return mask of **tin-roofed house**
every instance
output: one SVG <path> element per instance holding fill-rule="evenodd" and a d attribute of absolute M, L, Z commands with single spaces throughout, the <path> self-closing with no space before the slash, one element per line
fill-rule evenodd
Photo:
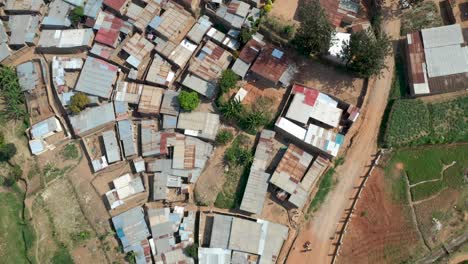
<path fill-rule="evenodd" d="M 144 32 L 146 28 L 150 23 L 156 17 L 160 14 L 161 10 L 161 5 L 160 7 L 161 1 L 159 0 L 155 0 L 153 1 L 149 1 L 149 2 L 138 14 L 133 24 L 139 31 Z"/>
<path fill-rule="evenodd" d="M 261 215 L 267 193 L 270 176 L 271 175 L 265 172 L 269 164 L 272 160 L 276 153 L 273 150 L 275 132 L 270 130 L 263 130 L 260 135 L 258 143 L 255 152 L 254 160 L 253 161 L 247 183 L 241 203 L 240 209 L 251 214 Z"/>
<path fill-rule="evenodd" d="M 206 4 L 206 8 L 207 14 L 217 21 L 229 28 L 232 28 L 240 30 L 244 24 L 245 21 L 249 13 L 251 8 L 249 4 L 245 2 L 237 0 L 233 0 L 227 3 L 227 5 L 222 2 L 224 1 L 212 0 L 208 0 Z"/>
<path fill-rule="evenodd" d="M 250 69 L 253 77 L 262 80 L 271 85 L 275 86 L 279 84 L 284 87 L 289 86 L 296 71 L 295 65 L 291 63 L 286 54 L 282 51 L 272 46 L 267 45 L 260 53 Z"/>
<path fill-rule="evenodd" d="M 29 132 L 30 136 L 29 145 L 31 151 L 33 155 L 39 155 L 45 152 L 49 149 L 55 148 L 55 146 L 49 144 L 46 140 L 48 137 L 52 136 L 57 133 L 62 132 L 63 130 L 62 126 L 59 121 L 55 116 L 53 116 L 46 119 L 31 126 Z"/>
<path fill-rule="evenodd" d="M 5 27 L 3 23 L 4 22 L 0 20 L 0 62 L 2 61 L 11 55 L 11 51 L 8 45 L 9 40 L 9 36 L 7 35 Z"/>
<path fill-rule="evenodd" d="M 5 6 L 4 9 L 8 14 L 35 14 L 40 13 L 41 9 L 44 4 L 43 0 L 6 0 Z"/>
<path fill-rule="evenodd" d="M 116 87 L 114 98 L 115 101 L 120 101 L 135 105 L 139 103 L 140 101 L 141 93 L 142 95 L 144 85 L 142 84 L 130 82 L 122 81 L 118 81 Z"/>
<path fill-rule="evenodd" d="M 145 191 L 144 185 L 142 180 L 140 176 L 133 176 L 127 173 L 127 174 L 121 176 L 113 180 L 113 189 L 112 189 L 106 193 L 106 196 L 110 209 L 114 209 L 124 204 L 126 200 L 130 199 L 134 196 Z"/>
<path fill-rule="evenodd" d="M 150 235 L 145 219 L 143 208 L 139 207 L 135 207 L 127 211 L 112 218 L 112 220 L 117 236 L 120 240 L 125 253 L 132 251 L 136 247 L 141 244 L 142 241 L 146 240 Z"/>
<path fill-rule="evenodd" d="M 243 79 L 246 75 L 252 64 L 255 60 L 265 44 L 264 42 L 258 41 L 254 39 L 250 39 L 246 44 L 241 51 L 233 66 L 232 65 L 232 70 Z"/>
<path fill-rule="evenodd" d="M 26 44 L 30 45 L 34 45 L 35 43 L 38 28 L 39 28 L 40 17 L 33 15 L 11 15 L 9 19 L 8 23 L 11 33 L 9 41 L 9 45 L 13 48 L 19 48 L 25 46 Z"/>
<path fill-rule="evenodd" d="M 125 13 L 127 6 L 130 1 L 131 0 L 104 0 L 103 4 L 109 8 L 114 12 L 120 15 L 126 14 Z"/>
<path fill-rule="evenodd" d="M 220 119 L 218 114 L 211 113 L 205 112 L 191 112 L 189 113 L 179 113 L 179 119 L 177 125 L 177 129 L 185 130 L 183 134 L 197 137 L 208 140 L 214 141 L 216 137 L 218 130 L 220 126 Z"/>
<path fill-rule="evenodd" d="M 156 34 L 165 40 L 175 43 L 180 43 L 191 29 L 195 22 L 195 20 L 191 14 L 181 6 L 173 2 L 168 2 L 165 6 L 165 11 L 160 17 L 160 18 L 153 22 L 149 26 L 155 30 Z"/>
<path fill-rule="evenodd" d="M 68 16 L 73 7 L 71 4 L 67 3 L 62 0 L 53 0 L 49 5 L 48 14 L 43 19 L 41 23 L 42 28 L 66 28 L 71 26 L 71 22 Z"/>
<path fill-rule="evenodd" d="M 120 32 L 125 32 L 124 25 L 124 21 L 120 18 L 112 14 L 107 12 L 101 11 L 98 15 L 94 24 L 93 29 L 97 30 L 95 41 L 102 44 L 115 48 L 116 48 L 119 43 Z"/>
<path fill-rule="evenodd" d="M 187 38 L 195 43 L 200 44 L 200 43 L 205 35 L 212 26 L 213 25 L 208 16 L 204 15 L 198 19 L 196 23 L 187 34 Z"/>
<path fill-rule="evenodd" d="M 166 87 L 172 84 L 175 78 L 175 73 L 172 69 L 171 64 L 164 59 L 159 55 L 155 54 L 146 76 L 146 81 L 149 83 L 158 85 Z"/>
<path fill-rule="evenodd" d="M 107 99 L 110 97 L 117 75 L 118 67 L 100 59 L 92 57 L 88 57 L 85 62 L 84 66 L 80 74 L 80 76 L 76 84 L 75 89 L 77 91 L 83 92 L 87 94 L 96 96 Z"/>
<path fill-rule="evenodd" d="M 163 117 L 163 129 L 173 129 L 177 128 L 177 118 L 179 114 L 180 108 L 180 106 L 178 98 L 179 93 L 175 91 L 169 90 L 165 90 L 164 92 L 164 96 L 161 104 L 160 113 Z"/>
<path fill-rule="evenodd" d="M 101 10 L 104 0 L 87 0 L 84 6 L 84 15 L 87 17 L 94 19 L 96 19 L 96 18 Z"/>
<path fill-rule="evenodd" d="M 102 127 L 115 121 L 114 107 L 112 103 L 107 103 L 96 107 L 88 108 L 76 115 L 68 116 L 75 135 L 81 137 L 86 135 L 97 129 Z"/>
<path fill-rule="evenodd" d="M 87 28 L 85 29 L 78 29 L 56 30 L 42 30 L 37 47 L 40 51 L 48 53 L 73 53 L 89 49 L 92 45 L 94 38 L 94 33 L 92 29 Z"/>
<path fill-rule="evenodd" d="M 342 27 L 353 24 L 354 21 L 357 20 L 357 16 L 359 12 L 360 2 L 356 0 L 337 0 L 339 1 L 331 0 L 319 0 L 320 4 L 324 10 L 327 15 L 330 22 L 334 27 Z"/>
<path fill-rule="evenodd" d="M 108 164 L 113 163 L 121 160 L 120 149 L 119 145 L 117 141 L 116 135 L 114 130 L 109 130 L 102 133 L 103 142 L 106 155 Z"/>
<path fill-rule="evenodd" d="M 154 48 L 154 45 L 142 35 L 138 33 L 136 33 L 125 43 L 122 49 L 128 56 L 125 59 L 127 63 L 136 69 L 139 69 L 140 66 L 143 65 L 146 60 L 149 60 L 149 56 L 151 52 Z"/>
<path fill-rule="evenodd" d="M 458 24 L 444 26 L 426 29 L 420 31 L 407 34 L 407 52 L 408 72 L 411 94 L 416 96 L 440 93 L 444 93 L 465 90 L 468 82 L 468 57 L 464 55 L 467 51 L 465 35 L 459 23 Z"/>
<path fill-rule="evenodd" d="M 134 130 L 134 126 L 131 120 L 127 119 L 124 119 L 117 122 L 118 128 L 119 138 L 122 144 L 124 155 L 127 158 L 132 157 L 138 154 Z"/>
<path fill-rule="evenodd" d="M 19 84 L 23 92 L 32 92 L 36 87 L 42 77 L 40 72 L 39 67 L 36 63 L 32 61 L 28 61 L 17 66 L 16 69 L 17 75 L 19 80 Z"/>
<path fill-rule="evenodd" d="M 160 109 L 164 91 L 164 89 L 156 87 L 145 85 L 144 85 L 138 106 L 138 111 L 140 114 L 147 115 L 155 115 L 159 114 Z"/>
<path fill-rule="evenodd" d="M 232 55 L 230 53 L 214 43 L 210 41 L 208 41 L 199 52 L 191 61 L 188 70 L 190 73 L 181 84 L 209 98 L 213 97 L 216 91 L 216 84 L 218 79 L 221 75 L 222 71 L 228 67 L 232 59 Z"/>

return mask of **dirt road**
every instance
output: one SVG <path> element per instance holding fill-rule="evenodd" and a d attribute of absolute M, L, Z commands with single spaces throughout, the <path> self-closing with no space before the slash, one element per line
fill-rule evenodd
<path fill-rule="evenodd" d="M 366 170 L 377 151 L 377 137 L 382 116 L 385 109 L 389 92 L 391 87 L 394 65 L 393 56 L 389 56 L 386 61 L 388 68 L 381 77 L 374 82 L 374 85 L 369 87 L 369 93 L 360 125 L 358 128 L 359 132 L 355 137 L 352 144 L 345 157 L 345 162 L 337 169 L 336 174 L 338 181 L 334 188 L 327 199 L 313 217 L 299 233 L 293 248 L 286 263 L 294 264 L 311 263 L 331 263 L 332 257 L 331 255 L 334 250 L 333 240 L 336 236 L 337 227 L 344 216 L 345 209 L 349 207 L 351 203 L 350 199 L 355 191 L 353 187 L 357 186 L 360 176 L 364 175 Z M 399 36 L 399 31 L 400 27 L 399 20 L 393 19 L 387 19 L 384 23 L 384 28 L 387 33 L 395 39 Z M 302 246 L 306 241 L 310 241 L 312 246 L 312 250 L 308 252 L 302 252 Z"/>

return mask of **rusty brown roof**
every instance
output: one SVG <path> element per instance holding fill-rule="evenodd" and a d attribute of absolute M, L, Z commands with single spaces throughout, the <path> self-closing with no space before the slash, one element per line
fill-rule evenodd
<path fill-rule="evenodd" d="M 409 64 L 409 68 L 410 78 L 412 83 L 425 83 L 425 75 L 423 67 L 425 63 L 424 49 L 420 32 L 419 32 L 414 32 L 407 35 L 407 49 Z"/>
<path fill-rule="evenodd" d="M 251 71 L 260 76 L 276 83 L 278 82 L 282 75 L 287 69 L 289 64 L 289 59 L 287 59 L 287 54 L 282 54 L 281 58 L 277 58 L 272 54 L 275 49 L 276 48 L 272 46 L 268 46 L 262 50 L 259 55 L 257 59 L 251 68 Z"/>
<path fill-rule="evenodd" d="M 263 46 L 261 43 L 253 39 L 251 39 L 244 47 L 240 53 L 238 57 L 248 64 L 252 63 L 254 61 L 258 54 L 261 50 Z"/>

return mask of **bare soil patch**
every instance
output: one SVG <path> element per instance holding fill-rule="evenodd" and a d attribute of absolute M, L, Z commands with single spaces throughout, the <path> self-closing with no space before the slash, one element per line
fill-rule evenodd
<path fill-rule="evenodd" d="M 269 15 L 278 17 L 279 18 L 286 20 L 293 20 L 298 21 L 297 12 L 299 5 L 299 0 L 276 0 L 273 5 L 273 7 Z"/>
<path fill-rule="evenodd" d="M 389 193 L 385 191 L 384 171 L 378 168 L 369 179 L 358 203 L 347 233 L 344 238 L 343 243 L 338 260 L 339 263 L 399 263 L 408 259 L 418 250 L 418 237 L 416 228 L 412 223 L 409 213 L 409 207 L 400 203 L 394 201 Z"/>

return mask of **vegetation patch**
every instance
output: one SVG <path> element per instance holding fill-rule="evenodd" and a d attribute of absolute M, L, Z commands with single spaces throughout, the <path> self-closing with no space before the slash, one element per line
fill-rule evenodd
<path fill-rule="evenodd" d="M 427 28 L 437 27 L 443 25 L 442 19 L 438 11 L 438 9 L 435 3 L 431 1 L 425 1 L 418 5 L 405 12 L 402 16 L 401 21 L 401 35 L 405 35 L 412 32 Z"/>
<path fill-rule="evenodd" d="M 34 243 L 35 239 L 35 234 L 33 229 L 29 222 L 21 218 L 23 207 L 19 194 L 12 192 L 0 192 L 0 220 L 2 231 L 0 234 L 0 257 L 3 263 L 29 263 L 28 256 L 28 252 Z"/>
<path fill-rule="evenodd" d="M 27 115 L 25 104 L 25 98 L 22 90 L 19 84 L 18 78 L 14 69 L 10 67 L 0 67 L 0 95 L 2 98 L 4 103 L 4 107 L 2 111 L 2 116 L 10 120 L 22 120 L 26 119 Z"/>
<path fill-rule="evenodd" d="M 72 143 L 68 144 L 67 144 L 61 152 L 62 158 L 65 160 L 73 160 L 78 158 L 79 156 L 79 152 L 77 147 L 76 144 Z"/>
<path fill-rule="evenodd" d="M 430 104 L 426 104 L 419 100 L 397 100 L 394 105 L 390 116 L 385 135 L 385 145 L 389 147 L 412 146 L 425 144 L 448 143 L 468 140 L 468 118 L 465 113 L 468 106 L 468 97 L 463 97 L 454 100 Z"/>
<path fill-rule="evenodd" d="M 434 146 L 408 150 L 396 150 L 391 159 L 388 166 L 395 166 L 395 164 L 400 164 L 401 169 L 408 177 L 410 184 L 415 185 L 410 188 L 413 201 L 424 199 L 436 194 L 446 188 L 458 189 L 464 187 L 464 175 L 465 171 L 468 166 L 468 145 L 461 145 L 457 146 Z M 400 183 L 396 184 L 398 189 L 403 188 Z"/>
<path fill-rule="evenodd" d="M 181 108 L 187 111 L 191 111 L 196 109 L 200 103 L 200 100 L 198 95 L 197 92 L 194 91 L 190 92 L 186 91 L 182 91 L 179 95 L 178 98 Z"/>
<path fill-rule="evenodd" d="M 223 129 L 218 132 L 218 133 L 215 140 L 217 145 L 225 145 L 230 142 L 233 138 L 234 136 L 232 132 L 228 129 Z"/>
<path fill-rule="evenodd" d="M 241 202 L 246 185 L 251 164 L 253 160 L 252 149 L 251 151 L 252 143 L 247 136 L 241 134 L 235 138 L 231 146 L 225 151 L 225 162 L 229 169 L 225 174 L 225 182 L 223 185 L 222 189 L 217 196 L 214 205 L 219 208 L 231 209 L 237 207 Z"/>
<path fill-rule="evenodd" d="M 324 202 L 334 183 L 333 180 L 333 176 L 335 172 L 335 171 L 334 167 L 330 167 L 332 168 L 328 169 L 326 173 L 325 173 L 320 181 L 319 188 L 308 208 L 308 213 L 314 212 L 319 209 L 320 205 Z"/>

